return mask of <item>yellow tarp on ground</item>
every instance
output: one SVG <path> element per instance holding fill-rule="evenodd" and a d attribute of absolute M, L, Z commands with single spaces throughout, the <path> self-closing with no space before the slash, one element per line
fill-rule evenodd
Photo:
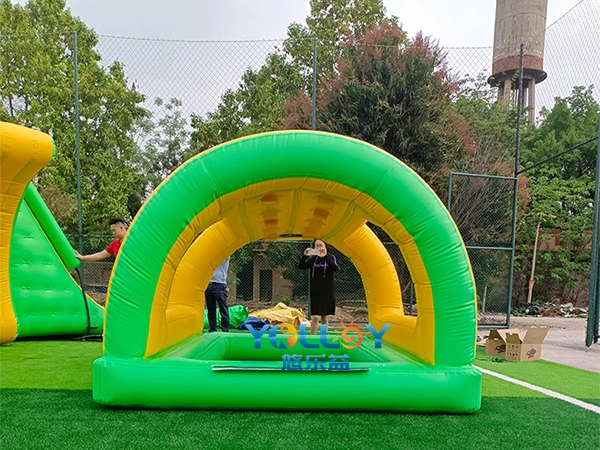
<path fill-rule="evenodd" d="M 249 315 L 263 319 L 267 319 L 271 324 L 284 323 L 292 324 L 297 327 L 302 323 L 307 321 L 307 320 L 303 312 L 299 309 L 290 307 L 281 302 L 275 306 L 275 307 L 254 312 L 250 312 Z"/>

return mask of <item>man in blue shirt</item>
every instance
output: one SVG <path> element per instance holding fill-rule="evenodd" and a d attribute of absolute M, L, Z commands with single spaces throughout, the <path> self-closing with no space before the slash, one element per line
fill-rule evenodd
<path fill-rule="evenodd" d="M 218 303 L 221 316 L 221 328 L 223 332 L 229 332 L 229 317 L 227 301 L 227 277 L 230 259 L 229 256 L 215 271 L 205 291 L 205 300 L 208 312 L 209 332 L 213 332 L 217 331 L 216 308 Z"/>

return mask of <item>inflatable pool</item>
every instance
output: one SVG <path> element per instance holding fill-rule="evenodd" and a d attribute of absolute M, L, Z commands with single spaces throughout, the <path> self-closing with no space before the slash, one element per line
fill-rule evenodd
<path fill-rule="evenodd" d="M 302 131 L 284 131 L 251 136 L 220 145 L 187 161 L 157 188 L 132 223 L 113 270 L 106 307 L 104 353 L 93 365 L 93 399 L 107 405 L 163 408 L 304 409 L 472 412 L 479 409 L 481 398 L 481 373 L 473 367 L 476 333 L 476 304 L 474 280 L 466 250 L 454 222 L 437 196 L 415 172 L 387 153 L 367 143 L 334 134 Z M 389 324 L 382 349 L 369 349 L 368 339 L 358 349 L 346 349 L 350 370 L 338 371 L 316 370 L 282 371 L 283 350 L 266 344 L 255 349 L 253 335 L 217 333 L 202 335 L 204 303 L 203 293 L 215 268 L 239 247 L 257 240 L 324 239 L 350 258 L 361 275 L 366 294 L 370 324 L 377 329 Z M 404 316 L 399 281 L 392 259 L 366 222 L 380 226 L 399 246 L 414 281 L 418 317 Z M 303 349 L 303 355 L 324 353 L 323 349 Z M 292 390 L 297 394 L 280 396 L 281 390 Z"/>

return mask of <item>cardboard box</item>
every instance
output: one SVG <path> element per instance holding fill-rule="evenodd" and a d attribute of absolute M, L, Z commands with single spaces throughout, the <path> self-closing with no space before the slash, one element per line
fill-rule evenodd
<path fill-rule="evenodd" d="M 496 330 L 491 330 L 488 338 L 486 342 L 486 353 L 492 355 L 504 355 L 506 351 L 506 337 L 507 333 L 519 333 L 519 329 L 494 329 Z"/>
<path fill-rule="evenodd" d="M 547 334 L 548 330 L 546 327 L 533 327 L 528 329 L 527 330 L 525 335 L 523 338 L 520 333 L 506 333 L 506 348 L 505 359 L 513 361 L 533 361 L 541 359 L 542 348 L 542 344 Z"/>

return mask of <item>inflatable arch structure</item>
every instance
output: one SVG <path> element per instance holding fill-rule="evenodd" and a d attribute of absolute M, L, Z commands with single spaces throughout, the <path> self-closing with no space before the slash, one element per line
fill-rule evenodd
<path fill-rule="evenodd" d="M 103 404 L 168 408 L 361 409 L 468 412 L 480 409 L 481 373 L 473 366 L 476 332 L 476 307 L 474 281 L 466 250 L 454 222 L 436 195 L 414 171 L 382 150 L 355 139 L 321 132 L 287 131 L 250 136 L 215 147 L 186 162 L 156 189 L 132 223 L 116 262 L 110 284 L 105 323 L 104 356 L 93 363 L 93 392 L 95 400 Z M 383 348 L 347 350 L 354 372 L 283 372 L 281 367 L 283 351 L 270 346 L 267 338 L 260 349 L 254 348 L 251 334 L 214 333 L 202 336 L 205 289 L 215 268 L 230 254 L 247 243 L 262 239 L 275 241 L 292 237 L 306 239 L 321 238 L 349 256 L 361 275 L 367 299 L 370 323 L 378 330 L 390 323 Z M 366 223 L 378 224 L 399 245 L 415 285 L 418 317 L 404 316 L 398 277 L 390 256 Z M 273 394 L 279 387 L 292 386 L 302 392 L 312 392 L 316 383 L 324 386 L 318 397 L 301 395 L 281 403 Z"/>
<path fill-rule="evenodd" d="M 70 275 L 69 270 L 78 267 L 80 261 L 76 259 L 72 248 L 47 206 L 31 182 L 36 173 L 53 159 L 55 152 L 54 142 L 48 134 L 0 121 L 0 343 L 7 343 L 23 337 L 80 336 L 88 331 L 88 309 L 91 329 L 95 332 L 102 331 L 104 309 L 87 296 L 84 304 L 82 291 Z"/>

